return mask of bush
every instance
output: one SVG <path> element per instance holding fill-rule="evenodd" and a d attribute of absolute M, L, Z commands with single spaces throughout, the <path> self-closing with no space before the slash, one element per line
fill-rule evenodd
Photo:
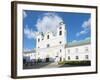
<path fill-rule="evenodd" d="M 91 65 L 91 61 L 59 61 L 58 64 L 62 65 L 66 64 L 75 65 Z"/>
<path fill-rule="evenodd" d="M 60 61 L 57 63 L 61 65 L 65 64 L 65 61 Z"/>

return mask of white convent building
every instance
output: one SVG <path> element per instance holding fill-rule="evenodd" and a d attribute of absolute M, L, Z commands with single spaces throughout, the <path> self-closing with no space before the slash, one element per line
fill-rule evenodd
<path fill-rule="evenodd" d="M 38 32 L 38 34 L 36 40 L 36 47 L 35 52 L 24 52 L 24 56 L 26 56 L 30 57 L 31 61 L 33 59 L 42 59 L 44 61 L 58 61 L 71 60 L 69 61 L 73 60 L 71 61 L 79 60 L 77 61 L 82 60 L 91 60 L 91 51 L 90 47 L 91 49 L 90 41 L 84 42 L 80 43 L 82 44 L 72 45 L 68 45 L 67 40 L 67 27 L 64 26 L 66 25 L 63 22 L 59 23 L 59 24 L 57 28 L 57 31 L 55 31 L 56 33 L 50 31 L 44 32 L 46 33 Z"/>

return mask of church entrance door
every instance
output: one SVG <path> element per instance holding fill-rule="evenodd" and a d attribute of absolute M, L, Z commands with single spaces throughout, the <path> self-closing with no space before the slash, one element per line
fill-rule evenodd
<path fill-rule="evenodd" d="M 46 62 L 49 62 L 49 57 L 47 57 L 46 60 Z"/>

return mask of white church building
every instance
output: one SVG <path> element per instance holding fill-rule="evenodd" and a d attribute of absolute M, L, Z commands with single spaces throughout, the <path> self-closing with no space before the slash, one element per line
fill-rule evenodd
<path fill-rule="evenodd" d="M 24 57 L 29 57 L 30 60 L 35 59 L 37 60 L 40 59 L 43 61 L 49 62 L 50 61 L 56 62 L 61 61 L 65 61 L 63 60 L 70 61 L 80 61 L 91 60 L 91 45 L 90 41 L 79 43 L 81 44 L 77 44 L 69 45 L 67 39 L 67 29 L 64 28 L 67 28 L 63 22 L 62 22 L 58 25 L 57 30 L 58 31 L 54 31 L 57 33 L 54 33 L 50 31 L 44 32 L 46 33 L 38 32 L 36 39 L 36 46 L 35 51 L 24 52 Z"/>

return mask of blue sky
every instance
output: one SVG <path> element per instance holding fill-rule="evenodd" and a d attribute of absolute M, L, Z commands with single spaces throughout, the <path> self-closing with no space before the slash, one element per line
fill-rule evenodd
<path fill-rule="evenodd" d="M 42 24 L 42 26 L 47 24 L 44 23 L 48 23 L 46 22 L 48 21 L 52 21 L 52 18 L 48 19 L 49 17 L 46 16 L 50 15 L 48 16 L 53 15 L 55 21 L 56 19 L 58 20 L 54 22 L 56 23 L 60 21 L 63 21 L 66 26 L 67 32 L 67 41 L 70 42 L 84 40 L 91 37 L 90 33 L 92 32 L 90 31 L 91 25 L 91 21 L 90 23 L 91 18 L 91 14 L 87 13 L 77 13 L 73 12 L 75 13 L 71 12 L 57 12 L 43 11 L 39 11 L 27 10 L 23 10 L 23 49 L 31 49 L 35 48 L 36 44 L 35 38 L 35 34 L 37 31 L 41 31 L 40 25 Z M 45 17 L 47 20 L 47 21 L 45 19 L 44 21 Z M 45 27 L 43 30 L 45 31 Z"/>

